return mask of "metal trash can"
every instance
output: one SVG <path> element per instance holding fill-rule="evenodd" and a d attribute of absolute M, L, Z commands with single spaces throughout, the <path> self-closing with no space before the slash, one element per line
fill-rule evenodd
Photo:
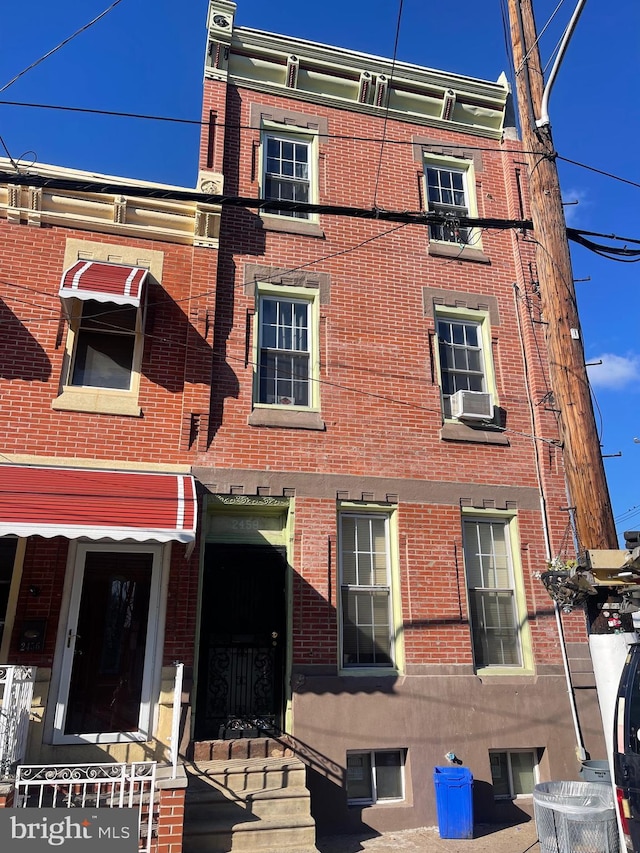
<path fill-rule="evenodd" d="M 533 796 L 534 812 L 541 853 L 619 853 L 619 835 L 611 785 L 598 782 L 554 781 L 535 785 Z"/>
<path fill-rule="evenodd" d="M 607 760 L 586 760 L 581 762 L 580 774 L 582 781 L 589 782 L 594 782 L 611 783 L 611 777 L 609 763 Z"/>
<path fill-rule="evenodd" d="M 473 835 L 473 809 L 472 798 L 473 776 L 468 768 L 458 766 L 448 767 L 441 767 L 435 766 L 433 774 L 435 790 L 439 833 L 441 838 L 471 839 Z"/>

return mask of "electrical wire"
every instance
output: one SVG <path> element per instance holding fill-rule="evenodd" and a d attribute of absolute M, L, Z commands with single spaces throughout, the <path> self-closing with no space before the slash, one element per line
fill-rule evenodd
<path fill-rule="evenodd" d="M 614 521 L 618 524 L 620 524 L 640 514 L 640 505 L 635 505 L 622 513 L 615 517 Z"/>
<path fill-rule="evenodd" d="M 635 249 L 626 247 L 608 246 L 603 244 L 597 243 L 585 236 L 585 233 L 575 229 L 566 229 L 568 239 L 604 258 L 624 263 L 634 263 L 640 261 L 640 248 Z M 624 238 L 619 238 L 614 235 L 596 235 L 604 238 L 627 242 L 632 242 L 636 243 L 640 242 L 636 240 L 630 241 L 625 241 Z"/>
<path fill-rule="evenodd" d="M 17 101 L 0 99 L 0 105 L 57 111 L 79 113 L 109 117 L 128 118 L 201 127 L 209 127 L 209 121 L 182 118 L 145 113 L 138 113 L 92 108 Z M 486 145 L 482 146 L 451 142 L 447 141 L 446 145 L 447 149 L 463 149 L 467 151 L 485 151 L 505 155 L 539 154 L 539 151 L 529 151 L 519 148 L 501 148 L 501 141 L 497 140 L 493 146 Z M 338 140 L 379 144 L 383 141 L 382 137 L 359 136 L 348 134 L 331 133 L 327 131 L 322 134 L 323 138 Z M 254 134 L 260 133 L 255 127 L 232 122 L 217 122 L 216 127 L 220 129 L 248 131 Z M 384 137 L 384 145 L 413 147 L 416 143 L 411 140 L 403 140 Z M 424 148 L 435 147 L 442 147 L 443 143 L 430 143 L 426 142 L 421 144 Z"/>
<path fill-rule="evenodd" d="M 0 134 L 0 143 L 5 151 L 9 160 L 10 160 L 11 164 L 16 171 L 18 171 L 18 166 L 16 162 L 13 158 L 2 136 Z"/>
<path fill-rule="evenodd" d="M 0 105 L 68 112 L 75 112 L 96 115 L 154 121 L 201 127 L 208 126 L 208 121 L 150 114 L 40 103 L 25 102 L 0 99 Z M 515 155 L 538 154 L 541 152 L 507 148 L 499 148 L 499 141 L 493 146 L 476 146 L 465 143 L 446 142 L 446 148 L 492 152 L 504 155 Z M 640 189 L 640 183 L 595 167 L 564 157 L 556 152 L 554 157 L 570 164 L 630 185 Z M 330 139 L 380 144 L 383 140 L 379 137 L 358 136 L 326 132 L 323 136 Z M 237 130 L 257 131 L 255 127 L 234 123 L 218 123 L 216 127 Z M 383 145 L 414 146 L 414 142 L 410 140 L 399 140 L 386 137 Z M 442 143 L 423 143 L 423 147 L 442 147 Z"/>
<path fill-rule="evenodd" d="M 608 171 L 602 170 L 557 154 L 556 158 L 562 161 L 585 169 L 601 175 L 629 185 L 640 189 L 640 183 L 614 174 Z"/>
<path fill-rule="evenodd" d="M 380 145 L 380 151 L 375 183 L 372 207 L 377 207 L 377 195 L 382 166 L 382 162 L 389 112 L 390 106 L 389 91 L 387 87 L 385 114 L 384 117 L 382 139 Z M 399 0 L 393 55 L 390 74 L 388 82 L 388 87 L 391 84 L 395 70 L 397 55 L 401 22 L 403 7 L 403 0 Z"/>
<path fill-rule="evenodd" d="M 526 63 L 531 53 L 535 49 L 544 33 L 563 4 L 565 0 L 560 0 L 560 1 L 537 36 L 534 42 L 524 56 L 520 66 L 516 71 L 518 75 Z"/>
<path fill-rule="evenodd" d="M 19 79 L 69 43 L 80 34 L 84 32 L 104 17 L 123 1 L 121 0 L 115 0 L 112 4 L 92 20 L 80 28 L 49 51 L 17 74 L 7 83 L 0 88 L 0 93 L 5 91 Z"/>
<path fill-rule="evenodd" d="M 437 225 L 448 224 L 448 216 L 435 211 L 390 211 L 377 208 L 370 209 L 328 204 L 317 204 L 250 197 L 230 196 L 156 186 L 129 185 L 95 180 L 53 178 L 35 174 L 8 173 L 0 171 L 0 182 L 19 185 L 85 192 L 105 193 L 137 197 L 170 200 L 180 200 L 215 205 L 252 208 L 268 211 L 274 207 L 292 212 L 320 213 L 329 215 L 421 225 Z M 635 262 L 640 259 L 640 249 L 603 245 L 590 240 L 590 235 L 625 243 L 632 242 L 640 244 L 640 240 L 636 240 L 570 228 L 565 230 L 569 239 L 606 258 L 627 262 Z M 531 231 L 533 226 L 531 220 L 500 219 L 493 217 L 476 218 L 467 216 L 457 216 L 458 224 L 463 228 L 513 229 Z M 545 251 L 547 250 L 533 237 L 529 238 Z M 567 285 L 567 289 L 570 294 L 573 290 Z"/>

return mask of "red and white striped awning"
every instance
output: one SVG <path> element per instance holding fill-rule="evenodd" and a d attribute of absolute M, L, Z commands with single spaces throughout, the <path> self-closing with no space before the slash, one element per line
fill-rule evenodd
<path fill-rule="evenodd" d="M 110 302 L 122 305 L 139 306 L 142 296 L 143 286 L 149 270 L 140 267 L 82 260 L 77 262 L 63 273 L 60 286 L 59 295 L 62 299 L 74 297 L 83 300 L 95 300 L 101 302 Z"/>
<path fill-rule="evenodd" d="M 162 473 L 144 473 L 123 471 L 7 465 L 0 465 L 0 536 L 8 535 L 76 538 L 164 542 L 175 541 L 187 543 L 195 540 L 197 505 L 194 479 L 191 475 Z"/>

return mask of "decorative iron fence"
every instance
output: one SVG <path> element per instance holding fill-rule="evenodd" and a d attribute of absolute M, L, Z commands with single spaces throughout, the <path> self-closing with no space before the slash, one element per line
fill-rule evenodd
<path fill-rule="evenodd" d="M 155 801 L 156 762 L 136 762 L 131 764 L 120 763 L 102 764 L 34 765 L 20 765 L 16 771 L 14 806 L 18 808 L 137 808 L 139 824 L 139 852 L 150 853 L 152 837 L 157 836 L 158 813 Z"/>
<path fill-rule="evenodd" d="M 13 775 L 16 765 L 25 760 L 28 730 L 32 698 L 36 671 L 35 667 L 15 665 L 0 666 L 0 779 L 5 779 Z"/>

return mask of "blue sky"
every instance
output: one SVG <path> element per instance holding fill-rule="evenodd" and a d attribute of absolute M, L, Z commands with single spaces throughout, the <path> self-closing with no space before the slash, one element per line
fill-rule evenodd
<path fill-rule="evenodd" d="M 199 120 L 207 0 L 122 0 L 108 15 L 0 94 L 0 100 L 102 109 Z M 637 148 L 640 137 L 640 112 L 637 107 L 640 60 L 640 4 L 635 0 L 591 0 L 586 5 L 550 99 L 550 111 L 554 140 L 560 156 L 639 183 Z M 623 453 L 605 462 L 618 530 L 640 527 L 640 440 L 638 409 L 640 398 L 640 264 L 615 263 L 574 246 L 573 261 L 577 286 L 587 361 L 604 361 L 590 369 L 604 454 Z M 0 105 L 0 132 L 13 158 L 192 187 L 196 184 L 198 128 L 194 126 Z M 500 0 L 460 0 L 452 6 L 421 0 L 404 0 L 398 51 L 398 59 L 493 81 L 509 70 Z M 398 8 L 397 0 L 325 0 L 319 7 L 289 1 L 240 0 L 235 23 L 389 57 L 393 54 Z M 0 87 L 106 8 L 109 0 L 60 0 L 56 3 L 33 0 L 25 7 L 13 2 L 3 9 L 3 48 L 0 54 Z M 637 213 L 640 188 L 559 160 L 559 169 L 565 202 L 569 225 L 640 240 Z M 543 65 L 547 63 L 576 2 L 565 0 L 540 38 Z M 559 0 L 534 0 L 539 33 L 557 7 Z"/>

